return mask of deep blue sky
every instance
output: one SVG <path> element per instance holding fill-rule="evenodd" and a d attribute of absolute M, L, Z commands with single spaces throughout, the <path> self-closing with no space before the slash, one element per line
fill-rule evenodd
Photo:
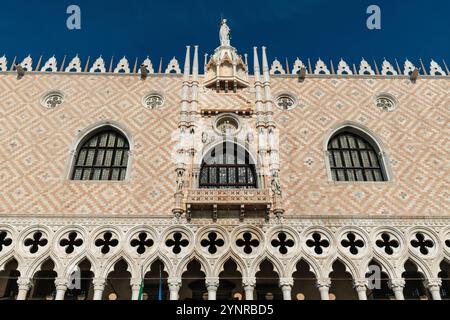
<path fill-rule="evenodd" d="M 416 63 L 421 56 L 428 63 L 432 57 L 440 62 L 444 59 L 450 64 L 450 0 L 261 0 L 257 1 L 235 0 L 185 1 L 153 0 L 1 0 L 0 21 L 0 57 L 4 52 L 11 62 L 14 55 L 18 55 L 20 60 L 29 53 L 36 57 L 42 54 L 47 58 L 54 54 L 60 59 L 65 53 L 70 57 L 78 53 L 84 59 L 88 54 L 94 58 L 101 54 L 107 59 L 113 55 L 117 58 L 126 55 L 132 62 L 137 57 L 141 58 L 149 55 L 156 67 L 161 56 L 167 64 L 169 58 L 176 55 L 183 66 L 186 45 L 200 45 L 200 54 L 211 53 L 218 44 L 218 27 L 221 13 L 229 20 L 233 34 L 232 45 L 238 48 L 240 53 L 252 53 L 253 46 L 267 45 L 270 59 L 288 57 L 292 63 L 297 56 L 304 60 L 309 57 L 315 60 L 319 57 L 337 61 L 342 57 L 349 62 L 358 62 L 363 57 L 381 62 L 384 57 L 391 60 L 408 58 Z M 71 4 L 80 5 L 82 12 L 82 31 L 69 31 L 66 27 L 66 8 Z M 382 10 L 382 31 L 371 31 L 366 28 L 366 9 L 371 4 L 378 4 Z"/>

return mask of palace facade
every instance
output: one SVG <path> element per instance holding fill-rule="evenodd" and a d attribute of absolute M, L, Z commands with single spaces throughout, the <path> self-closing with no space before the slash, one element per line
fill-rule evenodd
<path fill-rule="evenodd" d="M 143 282 L 144 299 L 216 300 L 405 299 L 450 299 L 450 145 L 449 140 L 450 74 L 445 62 L 391 64 L 330 62 L 297 59 L 294 64 L 269 61 L 266 48 L 254 48 L 252 65 L 231 46 L 228 25 L 223 21 L 220 34 L 221 45 L 200 64 L 199 47 L 187 47 L 183 71 L 174 57 L 165 70 L 155 70 L 150 59 L 132 64 L 125 58 L 118 61 L 67 59 L 58 64 L 54 57 L 45 62 L 27 57 L 20 63 L 0 58 L 0 299 L 112 299 L 137 299 Z"/>

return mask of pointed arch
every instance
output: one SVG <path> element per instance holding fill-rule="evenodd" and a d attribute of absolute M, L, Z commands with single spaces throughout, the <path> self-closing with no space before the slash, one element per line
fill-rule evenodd
<path fill-rule="evenodd" d="M 151 267 L 155 262 L 159 260 L 164 266 L 165 270 L 169 275 L 169 277 L 173 276 L 174 272 L 174 267 L 171 262 L 169 258 L 163 254 L 158 252 L 151 256 L 146 259 L 142 264 L 142 266 L 144 273 L 149 271 Z"/>
<path fill-rule="evenodd" d="M 269 255 L 263 255 L 254 260 L 254 261 L 251 268 L 252 273 L 251 271 L 250 275 L 256 275 L 260 270 L 261 272 L 260 267 L 262 263 L 266 260 L 272 264 L 274 268 L 274 272 L 276 272 L 280 279 L 285 277 L 285 273 L 283 272 L 284 268 L 281 264 L 276 258 Z"/>
<path fill-rule="evenodd" d="M 335 256 L 326 263 L 323 269 L 323 273 L 326 278 L 333 272 L 333 266 L 336 262 L 340 262 L 344 265 L 346 270 L 345 271 L 351 275 L 353 279 L 356 279 L 363 278 L 359 273 L 359 271 L 353 263 L 352 260 L 344 256 Z"/>
<path fill-rule="evenodd" d="M 246 267 L 245 262 L 237 255 L 233 252 L 226 253 L 228 254 L 222 256 L 216 263 L 213 270 L 212 274 L 217 276 L 218 277 L 220 273 L 224 271 L 224 267 L 227 262 L 231 260 L 237 265 L 237 269 L 241 274 L 243 278 L 248 276 L 248 271 Z"/>
<path fill-rule="evenodd" d="M 79 131 L 70 148 L 70 155 L 65 175 L 67 180 L 85 180 L 84 178 L 91 180 L 129 180 L 130 176 L 134 147 L 134 143 L 130 131 L 125 127 L 119 123 L 114 121 L 100 121 L 84 129 Z M 94 153 L 101 156 L 104 161 L 94 164 L 86 154 L 81 154 L 81 151 Z M 111 170 L 108 176 L 102 172 L 93 172 L 94 169 L 100 170 L 105 169 Z M 117 178 L 117 173 L 113 173 L 112 169 L 120 170 Z M 84 173 L 84 169 L 91 170 L 89 175 Z M 107 137 L 105 141 L 101 139 L 103 136 Z M 113 152 L 110 156 L 106 153 Z"/>
<path fill-rule="evenodd" d="M 255 158 L 251 153 L 247 147 L 242 145 L 236 141 L 232 141 L 225 139 L 221 142 L 209 147 L 202 157 L 200 167 L 199 184 L 199 188 L 245 188 L 250 189 L 258 187 L 257 163 Z"/>
<path fill-rule="evenodd" d="M 318 265 L 316 260 L 308 255 L 304 254 L 301 255 L 296 257 L 291 261 L 291 262 L 286 270 L 286 275 L 287 277 L 291 277 L 297 270 L 297 265 L 303 261 L 310 266 L 310 270 L 313 274 L 314 273 L 317 278 L 321 278 L 325 277 L 325 276 L 321 274 L 321 267 Z"/>
<path fill-rule="evenodd" d="M 106 262 L 101 274 L 103 278 L 107 278 L 110 273 L 114 271 L 115 265 L 122 260 L 127 264 L 127 270 L 130 274 L 131 278 L 140 278 L 140 274 L 136 267 L 136 266 L 133 259 L 125 253 L 121 252 L 111 258 Z"/>
<path fill-rule="evenodd" d="M 333 127 L 325 137 L 323 148 L 325 155 L 325 161 L 329 178 L 330 181 L 345 182 L 388 182 L 393 180 L 392 172 L 386 148 L 381 139 L 368 128 L 355 122 L 347 121 Z"/>
<path fill-rule="evenodd" d="M 63 274 L 64 270 L 62 265 L 57 256 L 52 252 L 49 253 L 51 254 L 47 254 L 40 257 L 33 261 L 33 262 L 29 267 L 24 275 L 24 277 L 33 278 L 36 273 L 37 272 L 41 271 L 42 266 L 48 261 L 50 260 L 54 263 L 54 267 L 53 269 L 57 274 L 58 277 Z"/>
<path fill-rule="evenodd" d="M 194 252 L 194 253 L 183 258 L 179 263 L 177 268 L 176 269 L 175 274 L 177 278 L 182 278 L 183 273 L 186 272 L 189 264 L 190 263 L 195 260 L 200 264 L 201 268 L 200 270 L 205 274 L 205 277 L 214 277 L 214 276 L 210 267 L 207 261 L 202 255 L 197 253 L 198 252 Z"/>

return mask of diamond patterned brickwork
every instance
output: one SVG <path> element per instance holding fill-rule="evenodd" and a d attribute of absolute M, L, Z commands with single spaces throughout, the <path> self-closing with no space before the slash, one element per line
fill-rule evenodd
<path fill-rule="evenodd" d="M 177 128 L 179 112 L 180 77 L 155 77 L 142 81 L 137 77 L 126 76 L 84 75 L 39 75 L 31 74 L 18 81 L 14 75 L 0 75 L 0 157 L 2 164 L 0 171 L 0 213 L 67 214 L 166 214 L 172 210 L 175 182 L 174 169 L 170 150 L 175 146 L 171 135 Z M 88 183 L 70 182 L 66 178 L 70 149 L 79 131 L 106 119 L 120 123 L 131 133 L 135 145 L 131 170 L 131 180 L 127 182 L 111 183 Z M 52 110 L 45 109 L 39 103 L 40 97 L 49 90 L 59 90 L 65 93 L 66 100 L 63 105 Z M 152 111 L 142 107 L 141 98 L 150 91 L 158 91 L 165 95 L 167 101 L 161 111 Z"/>
<path fill-rule="evenodd" d="M 171 134 L 177 130 L 182 80 L 181 76 L 153 76 L 142 82 L 136 75 L 35 74 L 29 73 L 19 82 L 14 74 L 1 74 L 0 79 L 0 193 L 0 214 L 120 214 L 171 215 L 175 189 L 175 175 L 171 152 L 175 143 Z M 387 215 L 410 216 L 437 216 L 448 215 L 450 211 L 450 145 L 448 141 L 449 132 L 450 86 L 448 79 L 420 79 L 413 85 L 407 79 L 355 78 L 330 77 L 308 78 L 301 84 L 296 78 L 272 77 L 272 96 L 285 92 L 295 93 L 300 106 L 290 111 L 282 111 L 275 107 L 275 119 L 280 130 L 281 169 L 284 203 L 287 215 L 349 215 L 368 216 Z M 110 183 L 89 183 L 71 182 L 66 179 L 71 146 L 79 131 L 103 120 L 111 120 L 119 123 L 131 133 L 135 144 L 130 181 Z M 354 121 L 367 127 L 383 141 L 390 160 L 394 178 L 392 182 L 380 184 L 337 184 L 329 182 L 325 165 L 324 140 L 332 128 L 345 121 Z M 254 88 L 249 88 L 234 95 L 199 90 L 199 109 L 221 109 L 250 102 L 254 108 Z M 141 98 L 153 90 L 162 93 L 167 100 L 161 110 L 147 110 L 141 104 Z M 39 103 L 42 95 L 51 90 L 57 90 L 65 93 L 64 104 L 54 109 L 43 108 Z M 374 105 L 373 97 L 380 93 L 389 93 L 397 98 L 399 105 L 393 112 L 385 112 Z"/>
<path fill-rule="evenodd" d="M 349 215 L 372 216 L 382 215 L 441 216 L 450 214 L 450 149 L 449 138 L 450 83 L 449 79 L 422 79 L 415 84 L 405 79 L 385 79 L 365 78 L 361 79 L 309 78 L 301 84 L 295 79 L 274 77 L 272 81 L 272 93 L 275 97 L 280 92 L 291 92 L 298 96 L 299 107 L 290 111 L 285 111 L 275 108 L 275 118 L 280 131 L 281 173 L 284 195 L 284 203 L 287 214 L 310 215 Z M 333 128 L 345 121 L 352 121 L 367 127 L 379 137 L 386 147 L 394 177 L 392 182 L 378 184 L 337 184 L 329 181 L 326 169 L 324 147 L 326 137 Z M 382 92 L 389 93 L 398 98 L 399 106 L 394 112 L 385 112 L 374 105 L 374 96 Z"/>

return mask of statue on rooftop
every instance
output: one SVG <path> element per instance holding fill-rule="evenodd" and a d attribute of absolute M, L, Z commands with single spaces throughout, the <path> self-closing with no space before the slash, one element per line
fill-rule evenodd
<path fill-rule="evenodd" d="M 220 38 L 221 46 L 230 46 L 231 44 L 231 31 L 228 25 L 227 24 L 227 19 L 222 19 L 221 23 L 220 32 Z"/>

